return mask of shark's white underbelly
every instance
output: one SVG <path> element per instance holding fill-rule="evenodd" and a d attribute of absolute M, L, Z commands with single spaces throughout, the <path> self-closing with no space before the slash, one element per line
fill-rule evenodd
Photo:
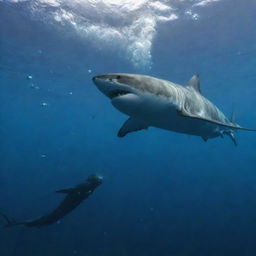
<path fill-rule="evenodd" d="M 215 132 L 217 126 L 203 121 L 185 117 L 179 114 L 181 107 L 175 103 L 172 103 L 170 99 L 163 97 L 150 94 L 146 94 L 142 96 L 133 94 L 126 94 L 112 99 L 113 106 L 123 113 L 129 116 L 145 121 L 148 125 L 168 130 L 194 135 L 201 136 L 209 138 L 217 136 Z"/>

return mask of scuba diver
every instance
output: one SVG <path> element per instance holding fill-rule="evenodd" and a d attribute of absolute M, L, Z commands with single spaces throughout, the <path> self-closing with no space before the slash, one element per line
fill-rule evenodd
<path fill-rule="evenodd" d="M 10 227 L 19 225 L 23 225 L 29 227 L 39 227 L 48 225 L 52 224 L 56 222 L 65 216 L 73 210 L 92 194 L 92 193 L 98 186 L 102 184 L 102 176 L 93 175 L 88 176 L 85 182 L 78 185 L 72 188 L 57 190 L 56 193 L 60 193 L 65 194 L 65 198 L 61 202 L 57 208 L 47 215 L 41 216 L 37 218 L 30 220 L 18 222 L 13 219 L 11 219 L 4 214 L 1 214 L 7 223 L 3 227 Z"/>

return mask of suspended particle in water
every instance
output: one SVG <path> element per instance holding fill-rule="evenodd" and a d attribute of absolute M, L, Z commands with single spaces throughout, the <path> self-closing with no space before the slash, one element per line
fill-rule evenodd
<path fill-rule="evenodd" d="M 42 106 L 46 107 L 47 105 L 48 107 L 48 103 L 44 102 L 42 102 L 41 105 Z"/>
<path fill-rule="evenodd" d="M 73 95 L 73 92 L 69 92 L 69 95 Z"/>
<path fill-rule="evenodd" d="M 92 73 L 92 70 L 90 69 L 88 69 L 88 73 Z"/>
<path fill-rule="evenodd" d="M 193 13 L 192 10 L 188 10 L 184 13 L 186 14 L 192 18 L 194 20 L 198 20 L 199 19 L 199 15 L 197 13 Z"/>
<path fill-rule="evenodd" d="M 33 77 L 31 75 L 27 75 L 26 79 L 27 77 L 27 80 L 32 80 Z"/>
<path fill-rule="evenodd" d="M 41 154 L 41 158 L 46 158 L 46 155 L 45 154 Z"/>
<path fill-rule="evenodd" d="M 199 19 L 199 15 L 195 13 L 196 14 L 194 14 L 191 16 L 193 20 L 198 20 Z"/>
<path fill-rule="evenodd" d="M 36 84 L 31 83 L 30 87 L 33 89 L 37 90 L 41 88 L 40 87 L 35 85 Z"/>

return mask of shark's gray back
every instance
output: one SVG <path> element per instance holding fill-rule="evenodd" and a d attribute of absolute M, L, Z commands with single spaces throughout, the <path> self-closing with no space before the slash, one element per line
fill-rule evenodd
<path fill-rule="evenodd" d="M 199 116 L 203 118 L 206 118 L 211 120 L 218 121 L 224 124 L 231 124 L 231 123 L 228 119 L 223 113 L 223 112 L 218 109 L 215 105 L 199 93 L 191 88 L 187 87 L 181 87 L 185 94 L 184 109 L 189 113 L 193 115 Z"/>
<path fill-rule="evenodd" d="M 130 75 L 126 75 L 121 77 L 120 81 L 125 83 L 144 93 L 148 93 L 166 98 L 171 102 L 176 105 L 178 110 L 184 110 L 190 114 L 213 120 L 218 121 L 225 124 L 232 124 L 223 113 L 211 102 L 207 99 L 199 92 L 190 87 L 185 87 L 175 83 L 169 81 L 156 78 L 148 76 L 132 74 Z"/>

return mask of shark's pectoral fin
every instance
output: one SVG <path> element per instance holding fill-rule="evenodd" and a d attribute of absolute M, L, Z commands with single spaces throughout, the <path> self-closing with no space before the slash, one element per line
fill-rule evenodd
<path fill-rule="evenodd" d="M 118 133 L 118 137 L 123 137 L 127 134 L 131 132 L 138 131 L 143 129 L 147 129 L 149 125 L 143 121 L 135 118 L 130 117 L 129 119 L 125 121 L 125 122 L 120 129 Z"/>
<path fill-rule="evenodd" d="M 75 190 L 72 188 L 66 188 L 68 189 L 64 189 L 56 190 L 56 193 L 63 193 L 67 194 L 72 192 L 73 191 Z"/>
<path fill-rule="evenodd" d="M 239 126 L 240 125 L 232 124 L 228 124 L 220 122 L 221 121 L 214 120 L 207 118 L 196 115 L 189 113 L 185 110 L 180 110 L 176 112 L 183 117 L 190 118 L 200 120 L 206 122 L 217 125 L 221 127 L 229 128 L 233 130 L 240 130 L 251 131 L 256 132 L 256 129 L 252 129 Z"/>

